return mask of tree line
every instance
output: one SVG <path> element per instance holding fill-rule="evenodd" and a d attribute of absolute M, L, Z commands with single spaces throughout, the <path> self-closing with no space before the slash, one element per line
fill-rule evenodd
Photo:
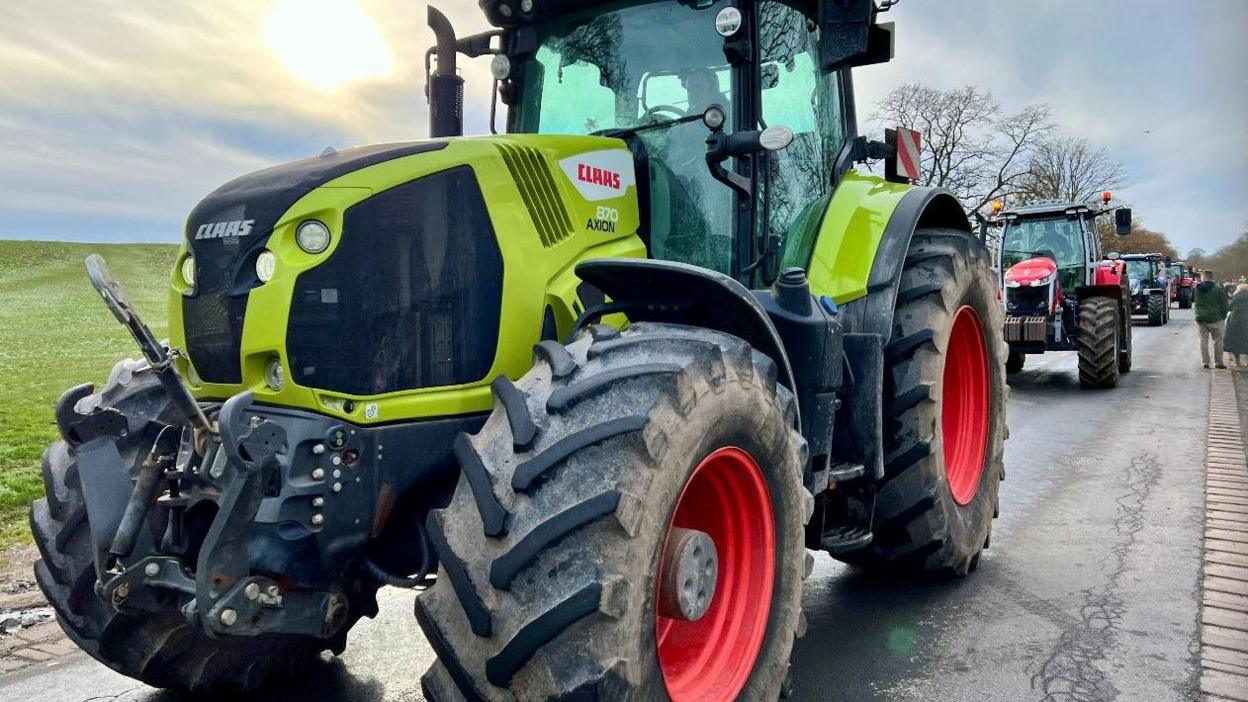
<path fill-rule="evenodd" d="M 1245 225 L 1245 230 L 1234 242 L 1218 249 L 1211 254 L 1199 248 L 1191 250 L 1185 259 L 1196 268 L 1212 270 L 1218 280 L 1225 281 L 1238 280 L 1242 277 L 1248 277 L 1248 225 Z"/>
<path fill-rule="evenodd" d="M 1016 112 L 1006 113 L 991 93 L 974 85 L 942 90 L 915 82 L 897 87 L 876 105 L 873 118 L 878 124 L 918 130 L 923 136 L 921 159 L 922 185 L 942 187 L 954 193 L 969 211 L 986 214 L 995 199 L 1007 207 L 1043 201 L 1088 201 L 1098 198 L 1102 191 L 1122 188 L 1129 177 L 1123 165 L 1083 138 L 1061 134 L 1048 106 L 1041 104 L 1028 105 Z M 1098 221 L 1097 234 L 1103 250 L 1130 253 L 1160 252 L 1178 260 L 1179 256 L 1166 234 L 1148 229 L 1138 214 L 1130 237 L 1116 237 L 1111 222 Z M 1248 241 L 1241 239 L 1247 253 Z"/>

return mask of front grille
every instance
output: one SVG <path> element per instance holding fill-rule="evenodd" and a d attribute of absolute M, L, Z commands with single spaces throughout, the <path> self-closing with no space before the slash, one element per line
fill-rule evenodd
<path fill-rule="evenodd" d="M 196 288 L 182 299 L 183 323 L 188 355 L 200 378 L 209 383 L 232 384 L 241 382 L 240 348 L 245 314 L 250 290 L 258 283 L 254 275 L 255 259 L 269 238 L 267 234 L 242 237 L 190 240 L 190 249 L 195 258 Z"/>
<path fill-rule="evenodd" d="M 567 238 L 572 232 L 572 222 L 557 189 L 549 168 L 536 149 L 511 145 L 499 145 L 500 152 L 519 190 L 544 247 L 548 248 Z"/>
<path fill-rule="evenodd" d="M 470 167 L 459 167 L 420 178 L 369 197 L 346 210 L 341 240 L 326 262 L 301 274 L 296 281 L 287 334 L 290 374 L 300 385 L 358 395 L 372 395 L 411 389 L 472 383 L 483 379 L 492 367 L 498 342 L 503 273 L 502 258 L 480 188 Z"/>

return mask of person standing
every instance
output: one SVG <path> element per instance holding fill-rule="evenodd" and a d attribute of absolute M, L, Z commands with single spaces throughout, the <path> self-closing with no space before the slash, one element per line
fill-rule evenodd
<path fill-rule="evenodd" d="M 1208 270 L 1202 272 L 1202 282 L 1197 285 L 1194 298 L 1195 319 L 1198 325 L 1203 368 L 1210 368 L 1210 361 L 1208 344 L 1211 337 L 1213 341 L 1215 368 L 1226 369 L 1223 360 L 1223 341 L 1226 317 L 1228 310 L 1228 298 L 1223 287 L 1215 282 L 1213 272 Z"/>
<path fill-rule="evenodd" d="M 1238 369 L 1248 369 L 1248 283 L 1240 283 L 1237 287 L 1237 291 L 1231 298 L 1229 302 L 1230 313 L 1226 325 L 1224 348 L 1235 360 Z"/>

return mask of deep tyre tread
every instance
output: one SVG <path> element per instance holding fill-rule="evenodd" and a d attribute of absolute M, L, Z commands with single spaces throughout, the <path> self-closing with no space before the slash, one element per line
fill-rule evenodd
<path fill-rule="evenodd" d="M 1107 297 L 1092 297 L 1081 302 L 1079 310 L 1078 367 L 1081 385 L 1090 388 L 1111 388 L 1117 386 L 1122 361 L 1121 346 L 1119 336 L 1122 328 L 1117 301 Z"/>
<path fill-rule="evenodd" d="M 1149 294 L 1147 302 L 1148 325 L 1153 326 L 1159 326 L 1165 324 L 1167 320 L 1167 314 L 1166 310 L 1168 305 L 1163 295 Z"/>
<path fill-rule="evenodd" d="M 75 447 L 59 440 L 45 452 L 42 468 L 47 497 L 33 502 L 29 520 L 41 557 L 33 566 L 37 583 L 57 613 L 57 621 L 71 640 L 93 657 L 118 672 L 156 687 L 216 695 L 233 695 L 252 691 L 275 679 L 286 678 L 319 659 L 322 650 L 342 650 L 351 621 L 335 639 L 327 641 L 285 636 L 208 638 L 201 630 L 189 626 L 179 610 L 160 614 L 120 614 L 96 595 L 95 553 L 78 476 Z M 133 361 L 123 361 L 115 367 L 106 386 L 94 398 L 103 406 L 119 408 L 130 420 L 127 436 L 116 442 L 123 458 L 132 466 L 143 460 L 158 431 L 175 418 L 157 379 Z M 366 597 L 352 598 L 352 617 L 374 610 L 371 590 Z"/>
<path fill-rule="evenodd" d="M 894 572 L 926 572 L 965 575 L 977 564 L 995 512 L 999 483 L 1003 478 L 1003 442 L 1005 435 L 1005 375 L 1009 350 L 1003 339 L 1003 320 L 987 250 L 963 231 L 920 228 L 913 237 L 904 264 L 893 315 L 892 336 L 885 348 L 884 443 L 885 479 L 877 486 L 872 543 L 863 549 L 832 555 L 838 559 L 870 570 Z M 971 306 L 978 315 L 985 339 L 989 376 L 989 430 L 983 468 L 975 495 L 967 505 L 958 505 L 952 497 L 944 466 L 940 410 L 946 351 L 955 314 L 964 306 Z"/>
<path fill-rule="evenodd" d="M 438 702 L 457 700 L 663 700 L 667 697 L 656 653 L 653 591 L 662 540 L 685 479 L 708 453 L 730 443 L 751 453 L 764 468 L 776 524 L 776 579 L 766 636 L 741 699 L 776 699 L 784 688 L 793 641 L 805 627 L 800 616 L 800 584 L 809 570 L 802 526 L 813 510 L 813 499 L 801 483 L 806 447 L 797 430 L 793 396 L 776 382 L 777 365 L 734 336 L 676 325 L 638 323 L 622 333 L 599 324 L 582 331 L 565 350 L 575 367 L 569 369 L 551 343 L 535 352 L 536 366 L 516 384 L 539 431 L 530 451 L 516 452 L 508 411 L 500 401 L 483 428 L 456 453 L 468 461 L 450 505 L 430 515 L 440 526 L 439 552 L 444 561 L 436 584 L 417 600 L 417 619 L 440 659 L 421 680 L 427 697 Z M 483 528 L 495 502 L 509 514 L 506 532 L 492 536 Z M 487 636 L 474 629 L 473 603 L 481 602 L 493 624 Z M 493 500 L 478 499 L 479 486 L 488 487 Z"/>

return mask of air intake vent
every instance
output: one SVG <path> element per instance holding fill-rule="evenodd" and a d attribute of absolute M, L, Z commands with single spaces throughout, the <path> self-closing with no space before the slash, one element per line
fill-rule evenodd
<path fill-rule="evenodd" d="M 500 152 L 519 190 L 541 239 L 543 246 L 550 247 L 567 238 L 572 232 L 572 223 L 547 165 L 535 149 L 510 145 L 499 145 Z"/>

